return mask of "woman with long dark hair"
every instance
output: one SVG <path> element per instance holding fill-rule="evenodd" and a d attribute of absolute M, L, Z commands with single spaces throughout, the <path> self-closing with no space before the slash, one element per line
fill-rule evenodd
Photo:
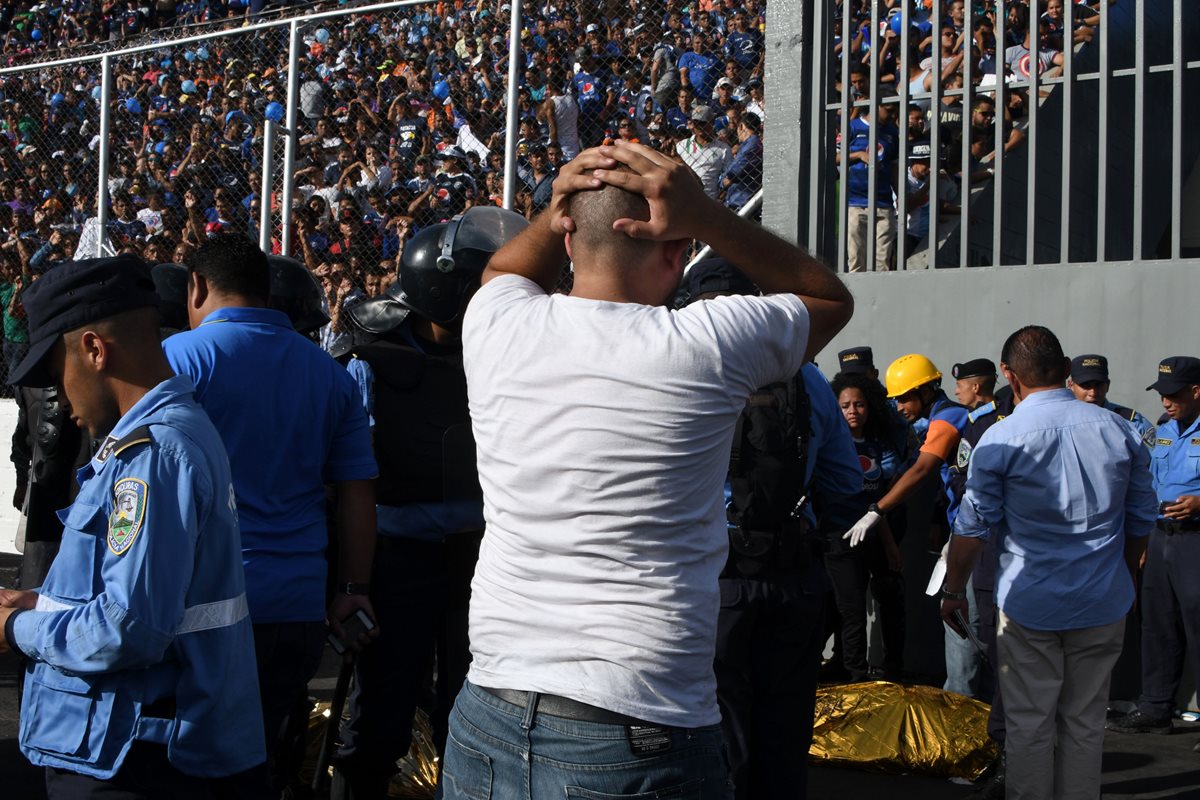
<path fill-rule="evenodd" d="M 887 679 L 898 679 L 902 670 L 905 633 L 904 590 L 901 555 L 892 528 L 884 519 L 860 545 L 852 548 L 841 536 L 876 501 L 883 496 L 903 467 L 893 445 L 895 438 L 883 388 L 878 381 L 865 375 L 843 373 L 835 377 L 832 387 L 854 440 L 864 475 L 863 490 L 858 494 L 838 501 L 823 514 L 823 527 L 828 543 L 826 567 L 833 586 L 841 621 L 843 663 L 852 681 L 867 680 L 870 674 L 867 652 L 866 619 L 867 612 L 866 595 L 869 588 L 877 603 L 884 647 L 883 676 Z"/>

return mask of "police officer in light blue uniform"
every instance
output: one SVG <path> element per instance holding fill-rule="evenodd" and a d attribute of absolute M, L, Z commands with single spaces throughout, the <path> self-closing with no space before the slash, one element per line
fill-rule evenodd
<path fill-rule="evenodd" d="M 1086 354 L 1075 357 L 1071 362 L 1071 370 L 1068 386 L 1079 400 L 1101 406 L 1113 412 L 1129 424 L 1148 447 L 1154 447 L 1155 429 L 1153 424 L 1137 411 L 1111 402 L 1107 398 L 1110 382 L 1107 357 L 1097 354 Z"/>
<path fill-rule="evenodd" d="M 1147 389 L 1159 392 L 1168 419 L 1158 427 L 1151 452 L 1151 469 L 1159 504 L 1159 516 L 1148 545 L 1141 591 L 1142 657 L 1142 691 L 1137 710 L 1108 722 L 1107 729 L 1127 733 L 1171 733 L 1174 705 L 1187 655 L 1191 656 L 1193 666 L 1200 674 L 1200 584 L 1195 579 L 1196 566 L 1200 564 L 1200 358 L 1177 356 L 1160 361 L 1157 381 Z"/>
<path fill-rule="evenodd" d="M 65 524 L 61 548 L 43 586 L 35 592 L 0 592 L 3 649 L 18 651 L 28 660 L 20 734 L 21 751 L 34 764 L 47 767 L 47 789 L 51 797 L 255 797 L 265 790 L 265 751 L 253 664 L 254 646 L 245 593 L 232 480 L 224 448 L 213 425 L 194 400 L 191 379 L 173 375 L 158 345 L 158 301 L 147 266 L 132 256 L 62 264 L 32 285 L 22 298 L 31 324 L 32 347 L 12 378 L 21 385 L 44 386 L 58 383 L 71 405 L 71 416 L 102 445 L 78 474 L 81 489 L 73 505 L 60 514 Z"/>

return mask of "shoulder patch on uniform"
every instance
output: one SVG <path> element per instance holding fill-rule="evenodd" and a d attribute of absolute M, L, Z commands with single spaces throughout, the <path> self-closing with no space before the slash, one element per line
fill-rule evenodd
<path fill-rule="evenodd" d="M 149 443 L 153 441 L 149 424 L 137 427 L 119 440 L 111 436 L 107 437 L 101 445 L 95 457 L 98 462 L 103 463 L 108 460 L 111 456 L 119 454 L 126 449 L 138 444 Z"/>
<path fill-rule="evenodd" d="M 956 461 L 956 467 L 960 470 L 966 470 L 969 465 L 971 454 L 973 448 L 970 442 L 965 438 L 960 440 Z"/>
<path fill-rule="evenodd" d="M 1157 428 L 1152 426 L 1143 434 L 1142 439 L 1143 444 L 1148 447 L 1153 448 L 1155 445 Z"/>
<path fill-rule="evenodd" d="M 129 550 L 143 526 L 148 498 L 148 487 L 145 481 L 138 478 L 129 477 L 118 480 L 114 486 L 113 510 L 110 515 L 107 533 L 108 547 L 113 554 L 120 556 Z"/>
<path fill-rule="evenodd" d="M 1173 439 L 1156 438 L 1156 446 L 1170 447 L 1173 443 Z"/>

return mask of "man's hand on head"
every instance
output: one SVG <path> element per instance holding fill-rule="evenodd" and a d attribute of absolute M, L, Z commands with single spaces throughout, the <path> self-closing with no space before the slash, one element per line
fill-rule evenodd
<path fill-rule="evenodd" d="M 643 145 L 619 140 L 615 144 L 598 148 L 599 152 L 627 166 L 627 171 L 600 167 L 593 172 L 594 177 L 604 182 L 641 195 L 646 198 L 650 211 L 650 220 L 619 219 L 614 222 L 614 229 L 634 238 L 662 241 L 673 241 L 702 237 L 706 226 L 712 223 L 714 209 L 722 209 L 721 205 L 706 195 L 700 182 L 687 166 Z"/>
<path fill-rule="evenodd" d="M 560 235 L 576 231 L 576 225 L 569 215 L 570 197 L 579 192 L 600 189 L 606 184 L 591 174 L 592 170 L 605 168 L 610 169 L 618 164 L 615 159 L 602 153 L 600 148 L 592 148 L 582 152 L 574 159 L 563 166 L 552 184 L 552 197 L 547 209 L 550 216 L 551 230 Z"/>

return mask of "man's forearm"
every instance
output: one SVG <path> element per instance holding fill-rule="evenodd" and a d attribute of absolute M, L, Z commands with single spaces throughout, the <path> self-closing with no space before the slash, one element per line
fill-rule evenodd
<path fill-rule="evenodd" d="M 833 271 L 801 249 L 774 234 L 759 224 L 739 217 L 716 200 L 711 200 L 711 218 L 714 224 L 700 236 L 711 248 L 744 273 L 765 293 L 792 293 L 816 299 L 842 303 L 850 300 L 849 292 Z"/>
<path fill-rule="evenodd" d="M 879 509 L 884 512 L 890 512 L 903 503 L 915 488 L 931 474 L 941 466 L 941 461 L 935 456 L 927 454 L 919 454 L 915 463 L 898 478 L 886 495 L 877 502 Z"/>
<path fill-rule="evenodd" d="M 984 540 L 977 538 L 960 536 L 956 534 L 951 537 L 949 551 L 947 559 L 947 573 L 944 586 L 947 591 L 954 592 L 964 592 L 969 577 L 984 547 Z"/>
<path fill-rule="evenodd" d="M 556 286 L 566 259 L 564 236 L 552 230 L 550 212 L 543 212 L 533 219 L 530 225 L 493 255 L 487 266 L 488 272 L 520 275 L 536 283 L 549 293 Z"/>
<path fill-rule="evenodd" d="M 374 480 L 340 481 L 337 486 L 338 492 L 339 583 L 369 583 L 377 532 Z"/>

